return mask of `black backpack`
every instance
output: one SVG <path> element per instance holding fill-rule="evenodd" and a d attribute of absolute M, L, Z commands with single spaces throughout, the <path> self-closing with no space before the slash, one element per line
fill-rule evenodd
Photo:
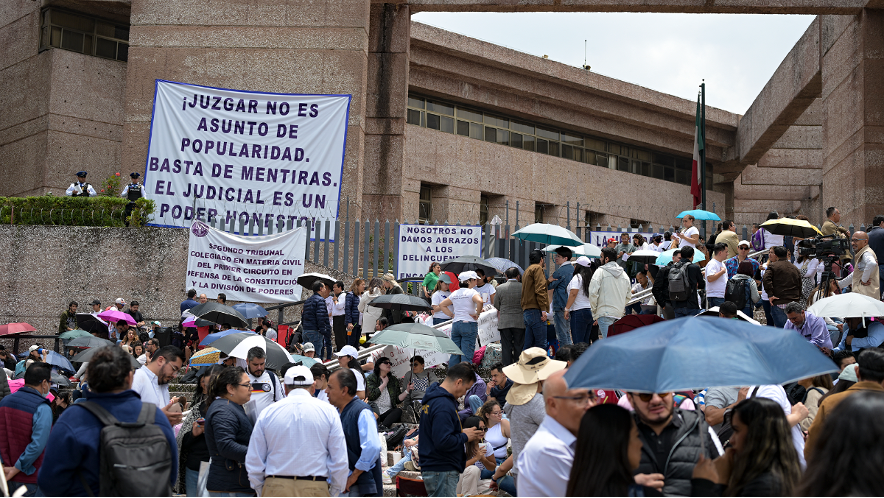
<path fill-rule="evenodd" d="M 668 279 L 670 300 L 673 302 L 687 301 L 691 296 L 691 289 L 688 274 L 689 263 L 685 262 L 680 262 L 670 268 L 667 279 Z"/>
<path fill-rule="evenodd" d="M 162 429 L 154 423 L 157 409 L 156 405 L 144 402 L 136 423 L 123 423 L 118 420 L 99 404 L 92 402 L 81 402 L 73 406 L 81 406 L 91 412 L 105 426 L 101 429 L 99 446 L 100 460 L 100 496 L 171 496 L 172 452 L 168 441 Z M 80 480 L 89 496 L 94 496 L 84 477 L 80 474 Z"/>
<path fill-rule="evenodd" d="M 738 310 L 743 310 L 747 304 L 746 299 L 746 279 L 732 279 L 727 282 L 724 299 L 727 301 L 733 302 Z"/>

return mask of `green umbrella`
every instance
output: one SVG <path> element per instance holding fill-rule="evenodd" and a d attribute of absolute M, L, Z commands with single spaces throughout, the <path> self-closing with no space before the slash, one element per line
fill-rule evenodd
<path fill-rule="evenodd" d="M 388 327 L 371 338 L 372 344 L 379 344 L 397 346 L 403 348 L 412 348 L 416 350 L 432 351 L 456 355 L 463 355 L 463 353 L 447 335 L 439 330 L 422 324 L 414 323 L 404 323 Z"/>
<path fill-rule="evenodd" d="M 66 331 L 59 335 L 59 339 L 66 340 L 73 339 L 83 337 L 92 337 L 91 333 L 81 329 L 74 329 L 76 330 Z"/>

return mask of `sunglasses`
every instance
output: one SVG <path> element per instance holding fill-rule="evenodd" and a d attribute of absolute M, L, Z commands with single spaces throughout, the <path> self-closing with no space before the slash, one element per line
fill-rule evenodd
<path fill-rule="evenodd" d="M 639 393 L 638 396 L 641 401 L 646 402 L 650 402 L 654 395 L 654 393 Z M 665 398 L 671 395 L 671 393 L 657 393 L 657 395 L 661 398 Z"/>

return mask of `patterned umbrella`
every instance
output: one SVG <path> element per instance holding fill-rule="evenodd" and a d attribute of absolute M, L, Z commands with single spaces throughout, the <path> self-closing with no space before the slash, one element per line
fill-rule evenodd
<path fill-rule="evenodd" d="M 217 364 L 219 363 L 221 351 L 213 347 L 209 347 L 195 353 L 191 356 L 190 363 L 191 366 L 209 366 Z"/>

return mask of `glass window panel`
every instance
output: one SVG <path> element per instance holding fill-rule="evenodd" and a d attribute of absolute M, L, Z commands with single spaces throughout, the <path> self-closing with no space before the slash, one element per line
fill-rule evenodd
<path fill-rule="evenodd" d="M 89 34 L 88 34 L 84 36 L 84 53 L 91 55 L 93 54 L 93 36 Z"/>
<path fill-rule="evenodd" d="M 437 115 L 433 114 L 427 113 L 427 125 L 426 127 L 431 129 L 440 130 L 441 126 L 441 117 Z"/>
<path fill-rule="evenodd" d="M 559 140 L 559 133 L 553 131 L 547 130 L 540 128 L 536 128 L 536 135 L 540 137 L 547 138 L 553 140 Z"/>
<path fill-rule="evenodd" d="M 536 138 L 532 135 L 523 135 L 523 150 L 536 151 Z"/>
<path fill-rule="evenodd" d="M 417 97 L 416 97 L 409 95 L 408 100 L 408 106 L 410 107 L 422 109 L 424 108 L 424 99 Z"/>
<path fill-rule="evenodd" d="M 549 141 L 549 155 L 556 156 L 556 157 L 560 156 L 560 145 L 562 145 L 558 142 Z"/>
<path fill-rule="evenodd" d="M 604 152 L 606 145 L 604 141 L 600 140 L 587 138 L 585 141 L 585 147 L 599 152 Z"/>
<path fill-rule="evenodd" d="M 116 58 L 117 46 L 117 42 L 104 38 L 97 38 L 95 54 L 100 57 L 110 58 L 112 59 Z"/>
<path fill-rule="evenodd" d="M 561 141 L 567 144 L 577 146 L 583 146 L 583 138 L 563 133 L 561 135 Z"/>
<path fill-rule="evenodd" d="M 510 145 L 514 147 L 521 148 L 523 147 L 523 137 L 521 134 L 517 133 L 511 133 L 510 136 Z"/>
<path fill-rule="evenodd" d="M 454 119 L 449 117 L 441 117 L 441 131 L 448 133 L 454 133 Z"/>
<path fill-rule="evenodd" d="M 652 169 L 652 177 L 655 178 L 659 179 L 663 179 L 664 175 L 664 166 L 660 164 L 653 164 Z"/>
<path fill-rule="evenodd" d="M 690 172 L 682 170 L 675 170 L 676 176 L 676 182 L 681 184 L 690 185 L 691 181 L 690 180 Z"/>
<path fill-rule="evenodd" d="M 573 160 L 578 161 L 583 161 L 583 156 L 584 152 L 582 148 L 578 148 L 574 147 L 574 153 Z"/>
<path fill-rule="evenodd" d="M 56 47 L 60 47 L 61 41 L 61 28 L 57 27 L 52 27 L 51 29 L 50 46 Z"/>
<path fill-rule="evenodd" d="M 457 120 L 457 134 L 463 136 L 469 136 L 470 125 L 469 122 Z"/>
<path fill-rule="evenodd" d="M 115 38 L 115 25 L 101 21 L 96 22 L 95 30 L 96 34 L 102 36 L 113 38 Z"/>
<path fill-rule="evenodd" d="M 129 40 L 129 31 L 128 27 L 122 26 L 115 26 L 114 35 L 115 38 L 123 40 Z"/>
<path fill-rule="evenodd" d="M 433 102 L 428 100 L 426 103 L 426 110 L 450 116 L 454 116 L 454 107 L 446 104 L 442 104 L 437 102 Z"/>
<path fill-rule="evenodd" d="M 629 159 L 626 157 L 618 157 L 617 168 L 620 171 L 629 171 Z"/>
<path fill-rule="evenodd" d="M 641 170 L 641 162 L 637 160 L 631 160 L 630 163 L 630 172 L 636 174 L 640 174 Z"/>
<path fill-rule="evenodd" d="M 509 121 L 508 119 L 492 116 L 486 114 L 484 117 L 484 123 L 490 125 L 495 126 L 501 128 L 509 128 Z"/>
<path fill-rule="evenodd" d="M 619 144 L 611 143 L 607 143 L 607 146 L 606 151 L 612 154 L 620 154 L 620 146 Z"/>
<path fill-rule="evenodd" d="M 664 170 L 664 180 L 672 182 L 676 181 L 675 180 L 675 169 L 670 167 L 666 167 Z"/>
<path fill-rule="evenodd" d="M 608 155 L 608 159 L 607 166 L 609 169 L 616 170 L 617 168 L 618 160 L 618 156 L 612 155 Z"/>
<path fill-rule="evenodd" d="M 495 142 L 497 139 L 497 129 L 490 127 L 486 126 L 485 129 L 485 141 L 491 142 Z"/>
<path fill-rule="evenodd" d="M 596 152 L 596 160 L 595 164 L 602 167 L 607 167 L 608 165 L 608 156 L 606 153 Z"/>
<path fill-rule="evenodd" d="M 414 109 L 407 109 L 407 123 L 419 126 L 421 121 L 421 111 Z"/>
<path fill-rule="evenodd" d="M 483 134 L 483 126 L 479 124 L 473 123 L 469 123 L 470 130 L 469 134 L 470 138 L 482 140 L 484 135 Z"/>
<path fill-rule="evenodd" d="M 689 171 L 692 170 L 692 159 L 682 158 L 675 158 L 675 167 L 678 169 L 685 170 Z M 666 163 L 668 165 L 672 163 Z"/>
<path fill-rule="evenodd" d="M 458 118 L 478 122 L 483 122 L 483 116 L 481 112 L 464 109 L 458 107 L 456 111 Z"/>
<path fill-rule="evenodd" d="M 547 154 L 549 150 L 549 143 L 547 140 L 537 139 L 536 151 L 542 153 Z"/>
<path fill-rule="evenodd" d="M 574 148 L 572 146 L 566 145 L 563 144 L 561 150 L 561 157 L 568 159 L 573 159 L 574 154 L 573 152 Z"/>
<path fill-rule="evenodd" d="M 664 154 L 654 153 L 652 155 L 652 162 L 659 164 L 670 165 L 672 162 L 672 157 Z"/>
<path fill-rule="evenodd" d="M 535 132 L 535 128 L 531 125 L 524 124 L 516 122 L 511 122 L 511 129 L 522 133 L 527 134 L 533 135 Z"/>
<path fill-rule="evenodd" d="M 85 32 L 93 32 L 95 28 L 95 22 L 91 19 L 71 14 L 63 11 L 53 10 L 51 16 L 51 20 L 52 24 L 66 28 L 70 28 Z"/>
<path fill-rule="evenodd" d="M 421 201 L 422 200 L 427 201 L 431 199 L 431 191 L 430 187 L 426 185 L 422 185 L 420 188 L 419 196 Z"/>
<path fill-rule="evenodd" d="M 651 164 L 647 162 L 642 162 L 641 174 L 644 176 L 651 176 Z"/>
<path fill-rule="evenodd" d="M 646 161 L 650 161 L 650 152 L 638 149 L 632 149 L 631 152 L 630 157 L 634 159 L 642 160 Z"/>
<path fill-rule="evenodd" d="M 591 150 L 587 149 L 583 151 L 583 162 L 587 163 L 588 164 L 596 164 L 597 159 L 596 155 L 597 153 Z"/>
<path fill-rule="evenodd" d="M 62 44 L 61 48 L 74 51 L 81 52 L 83 51 L 83 45 L 84 35 L 78 32 L 69 30 L 64 30 L 62 38 Z"/>
<path fill-rule="evenodd" d="M 496 143 L 503 145 L 509 145 L 510 135 L 509 130 L 497 129 L 497 138 Z"/>

